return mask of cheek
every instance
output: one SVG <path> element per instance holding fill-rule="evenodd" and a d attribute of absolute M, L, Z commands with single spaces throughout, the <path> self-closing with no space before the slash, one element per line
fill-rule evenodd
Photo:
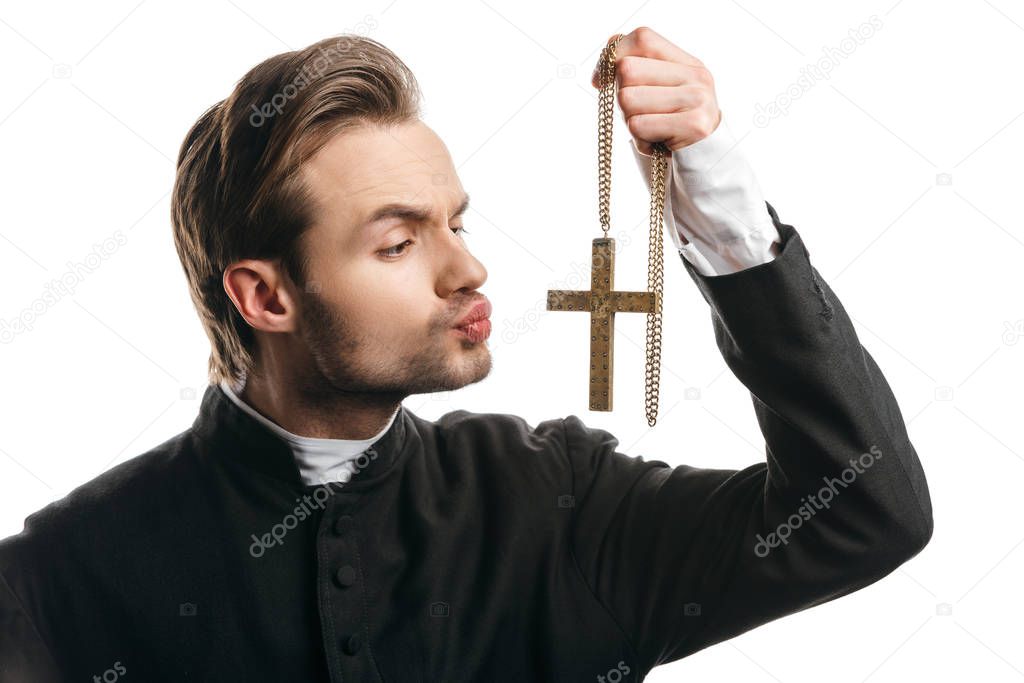
<path fill-rule="evenodd" d="M 342 307 L 348 314 L 351 321 L 363 329 L 387 332 L 391 337 L 422 336 L 428 329 L 437 306 L 434 300 L 434 292 L 420 271 L 397 264 L 382 264 L 378 266 L 354 269 L 337 278 L 334 301 L 344 302 Z"/>

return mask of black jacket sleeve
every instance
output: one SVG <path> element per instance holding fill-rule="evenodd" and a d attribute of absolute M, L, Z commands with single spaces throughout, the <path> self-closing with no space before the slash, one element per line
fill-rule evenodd
<path fill-rule="evenodd" d="M 716 342 L 730 370 L 748 388 L 766 445 L 766 461 L 738 470 L 679 467 L 618 453 L 618 440 L 605 430 L 587 427 L 574 415 L 563 420 L 574 481 L 573 548 L 581 573 L 630 641 L 643 673 L 785 615 L 843 596 L 882 578 L 925 547 L 932 534 L 932 511 L 925 476 L 893 395 L 877 364 L 861 344 L 841 303 L 810 262 L 808 251 L 794 227 L 782 223 L 769 203 L 768 209 L 783 242 L 775 260 L 731 274 L 704 277 L 684 259 L 685 267 L 709 305 Z"/>
<path fill-rule="evenodd" d="M 49 651 L 22 605 L 17 596 L 0 573 L 0 681 L 7 683 L 48 683 L 60 680 Z"/>

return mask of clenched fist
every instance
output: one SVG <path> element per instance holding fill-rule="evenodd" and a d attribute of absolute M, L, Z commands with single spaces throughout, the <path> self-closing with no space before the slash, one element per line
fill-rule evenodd
<path fill-rule="evenodd" d="M 721 121 L 712 75 L 700 60 L 681 49 L 650 28 L 642 26 L 625 35 L 617 45 L 615 68 L 618 102 L 629 130 L 640 152 L 650 155 L 652 151 L 651 143 L 663 142 L 673 151 L 694 143 L 710 135 Z M 592 86 L 600 88 L 600 60 L 592 75 Z"/>

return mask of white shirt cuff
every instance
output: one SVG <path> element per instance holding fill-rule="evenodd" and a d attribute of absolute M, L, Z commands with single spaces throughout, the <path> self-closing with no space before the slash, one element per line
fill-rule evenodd
<path fill-rule="evenodd" d="M 740 151 L 723 117 L 717 128 L 706 138 L 673 152 L 667 168 L 665 207 L 666 228 L 677 250 L 705 276 L 728 274 L 770 261 L 774 258 L 781 240 L 768 212 L 761 190 L 753 171 Z M 640 152 L 631 137 L 630 144 L 649 192 L 651 157 Z"/>

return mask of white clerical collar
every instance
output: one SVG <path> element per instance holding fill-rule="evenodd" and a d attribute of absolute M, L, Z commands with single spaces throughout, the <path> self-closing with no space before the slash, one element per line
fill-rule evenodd
<path fill-rule="evenodd" d="M 321 485 L 327 482 L 347 482 L 358 470 L 358 458 L 387 432 L 398 413 L 398 407 L 385 426 L 375 435 L 367 439 L 357 440 L 308 437 L 295 434 L 284 429 L 274 422 L 258 412 L 239 397 L 229 382 L 223 380 L 220 385 L 226 395 L 241 409 L 265 426 L 291 446 L 302 480 L 308 485 Z"/>

